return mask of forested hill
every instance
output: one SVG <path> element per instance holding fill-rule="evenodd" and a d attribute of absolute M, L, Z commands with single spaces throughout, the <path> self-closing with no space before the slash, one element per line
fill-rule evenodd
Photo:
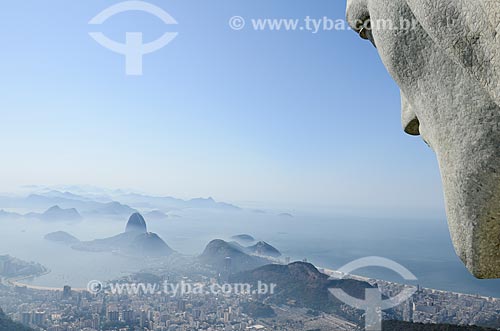
<path fill-rule="evenodd" d="M 18 323 L 14 322 L 4 314 L 4 313 L 0 308 L 0 331 L 33 331 L 33 330 Z"/>

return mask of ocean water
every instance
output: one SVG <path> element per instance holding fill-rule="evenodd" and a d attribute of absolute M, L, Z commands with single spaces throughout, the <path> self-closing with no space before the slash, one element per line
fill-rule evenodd
<path fill-rule="evenodd" d="M 421 286 L 438 289 L 500 298 L 500 280 L 479 280 L 470 275 L 454 252 L 445 219 L 427 220 L 382 219 L 309 213 L 296 213 L 293 218 L 279 216 L 275 213 L 237 212 L 213 212 L 197 210 L 188 210 L 178 213 L 181 217 L 159 222 L 148 222 L 150 231 L 156 232 L 174 249 L 183 254 L 190 255 L 199 255 L 209 241 L 216 238 L 227 239 L 236 234 L 248 233 L 258 240 L 264 240 L 276 247 L 293 261 L 306 259 L 320 267 L 336 269 L 353 260 L 369 256 L 379 256 L 391 259 L 403 265 L 416 275 Z M 0 234 L 0 254 L 8 254 L 25 260 L 39 262 L 51 269 L 48 275 L 25 281 L 36 285 L 54 287 L 70 285 L 76 288 L 85 288 L 87 283 L 92 280 L 107 281 L 139 270 L 145 266 L 143 260 L 133 260 L 107 253 L 77 252 L 68 247 L 43 240 L 44 234 L 60 230 L 69 232 L 83 241 L 111 236 L 123 231 L 126 221 L 86 220 L 73 225 L 60 223 L 50 224 L 37 221 L 23 221 L 1 220 L 0 225 L 3 230 Z M 378 268 L 367 268 L 356 271 L 359 275 L 398 282 L 405 282 L 394 272 Z"/>

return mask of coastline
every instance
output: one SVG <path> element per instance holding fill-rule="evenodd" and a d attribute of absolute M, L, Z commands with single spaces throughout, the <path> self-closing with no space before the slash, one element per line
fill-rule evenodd
<path fill-rule="evenodd" d="M 363 281 L 373 284 L 382 283 L 400 286 L 411 286 L 400 283 L 366 277 L 352 274 L 344 274 L 335 270 L 314 265 L 318 270 L 320 272 L 328 276 L 336 279 L 347 278 Z M 34 285 L 23 283 L 22 281 L 30 278 L 34 278 L 46 275 L 52 272 L 47 268 L 44 272 L 36 275 L 22 276 L 23 277 L 6 278 L 5 280 L 8 285 L 15 287 L 23 287 L 34 290 L 55 292 L 63 290 L 63 286 L 59 288 Z M 491 300 L 498 301 L 500 298 L 488 296 L 470 294 L 466 293 L 422 287 L 420 289 L 430 291 L 433 293 L 445 293 L 460 296 L 479 298 L 486 300 Z M 284 264 L 284 262 L 278 259 L 266 257 L 271 263 Z M 79 292 L 84 292 L 89 290 L 85 288 L 72 288 L 72 291 Z"/>
<path fill-rule="evenodd" d="M 408 285 L 379 279 L 377 279 L 350 274 L 343 274 L 337 271 L 331 269 L 323 268 L 315 266 L 319 271 L 331 277 L 338 278 L 348 278 L 375 284 L 376 283 L 384 283 L 399 286 L 412 286 Z M 459 292 L 443 290 L 424 287 L 420 287 L 421 290 L 425 290 L 429 291 L 433 293 L 443 293 L 461 296 L 478 298 L 486 300 L 490 300 L 499 301 L 500 298 L 489 296 L 477 295 Z"/>
<path fill-rule="evenodd" d="M 22 281 L 27 279 L 40 277 L 47 275 L 51 273 L 51 269 L 46 269 L 43 273 L 32 275 L 17 277 L 9 278 L 5 278 L 5 282 L 9 285 L 13 287 L 18 287 L 42 291 L 50 291 L 52 292 L 63 291 L 63 287 L 59 288 L 52 287 L 40 286 L 29 284 L 23 283 Z M 72 288 L 72 291 L 79 292 L 87 291 L 87 289 Z"/>

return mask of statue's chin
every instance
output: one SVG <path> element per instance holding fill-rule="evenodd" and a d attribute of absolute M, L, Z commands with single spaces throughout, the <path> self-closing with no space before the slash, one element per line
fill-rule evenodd
<path fill-rule="evenodd" d="M 355 20 L 367 17 L 373 22 L 380 20 L 392 20 L 397 23 L 401 18 L 419 22 L 411 29 L 396 33 L 390 29 L 374 28 L 372 34 L 382 61 L 403 92 L 402 118 L 405 131 L 413 135 L 420 135 L 435 151 L 439 160 L 446 200 L 449 226 L 456 251 L 471 272 L 478 278 L 500 278 L 500 111 L 497 74 L 498 60 L 496 24 L 491 27 L 482 10 L 483 5 L 473 1 L 455 1 L 411 0 L 348 0 L 348 18 L 351 25 L 355 26 Z M 496 3 L 487 14 L 494 20 L 500 12 Z M 450 13 L 458 20 L 452 24 L 447 24 Z M 450 29 L 443 29 L 444 24 Z"/>
<path fill-rule="evenodd" d="M 470 153 L 465 153 L 461 158 L 452 152 L 438 153 L 443 181 L 450 231 L 456 251 L 472 274 L 478 278 L 485 279 L 500 278 L 500 161 L 497 154 L 491 154 L 491 150 L 485 150 L 475 151 L 471 149 Z"/>

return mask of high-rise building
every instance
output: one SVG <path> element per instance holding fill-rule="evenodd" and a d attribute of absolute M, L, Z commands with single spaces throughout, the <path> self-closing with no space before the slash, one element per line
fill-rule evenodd
<path fill-rule="evenodd" d="M 186 310 L 186 301 L 184 300 L 179 300 L 178 303 L 178 311 L 183 312 L 187 311 Z"/>
<path fill-rule="evenodd" d="M 122 321 L 126 322 L 130 322 L 134 320 L 134 311 L 129 309 L 127 309 L 122 311 Z"/>
<path fill-rule="evenodd" d="M 412 298 L 410 298 L 407 302 L 403 304 L 403 320 L 409 322 L 413 322 L 413 311 L 414 303 Z"/>
<path fill-rule="evenodd" d="M 108 310 L 107 315 L 107 317 L 108 321 L 115 322 L 119 321 L 119 314 L 118 310 Z"/>
<path fill-rule="evenodd" d="M 226 257 L 224 261 L 224 267 L 223 274 L 220 276 L 222 277 L 224 281 L 228 281 L 231 275 L 232 271 L 232 258 L 230 257 Z"/>
<path fill-rule="evenodd" d="M 140 313 L 139 327 L 140 326 L 142 328 L 146 327 L 148 324 L 149 318 L 148 320 L 148 315 L 146 311 L 142 310 Z"/>
<path fill-rule="evenodd" d="M 100 328 L 100 315 L 98 314 L 93 314 L 92 317 L 92 328 L 97 330 L 98 329 Z"/>
<path fill-rule="evenodd" d="M 193 312 L 193 316 L 195 319 L 199 319 L 200 318 L 202 313 L 201 309 L 194 309 Z"/>
<path fill-rule="evenodd" d="M 65 287 L 64 285 L 62 297 L 64 299 L 68 299 L 70 298 L 72 293 L 71 286 L 66 285 Z"/>
<path fill-rule="evenodd" d="M 21 323 L 27 326 L 31 324 L 32 320 L 32 316 L 31 312 L 23 312 L 21 316 Z"/>
<path fill-rule="evenodd" d="M 33 316 L 33 324 L 39 326 L 43 325 L 45 318 L 45 311 L 36 311 Z"/>

